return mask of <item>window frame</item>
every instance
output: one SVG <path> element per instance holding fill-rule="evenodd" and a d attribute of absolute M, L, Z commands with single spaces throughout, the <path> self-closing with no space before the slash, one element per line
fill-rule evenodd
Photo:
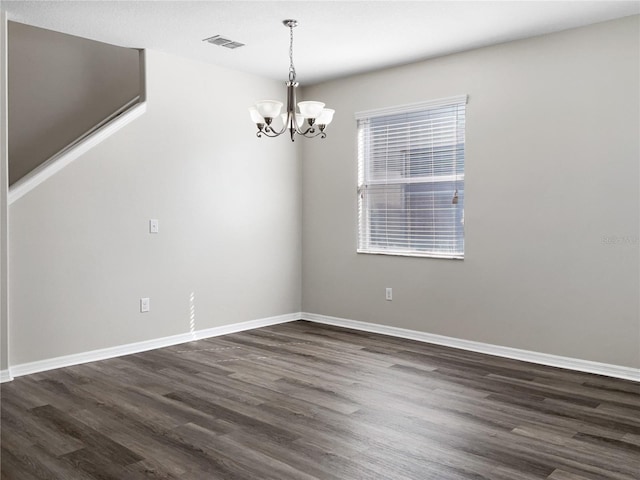
<path fill-rule="evenodd" d="M 373 185 L 382 185 L 388 187 L 410 185 L 432 185 L 440 181 L 444 181 L 444 175 L 422 176 L 422 178 L 431 178 L 431 181 L 412 181 L 411 177 L 402 177 L 393 179 L 375 180 L 370 179 L 365 185 L 365 170 L 367 166 L 366 161 L 373 161 L 370 152 L 371 144 L 362 138 L 364 127 L 361 127 L 361 122 L 381 117 L 391 117 L 395 115 L 413 114 L 450 106 L 462 107 L 462 112 L 466 115 L 466 106 L 468 99 L 468 95 L 460 95 L 440 99 L 397 106 L 357 112 L 355 116 L 357 127 L 357 157 L 358 161 L 357 176 L 357 242 L 356 249 L 357 253 L 381 255 L 463 260 L 465 255 L 464 208 L 464 201 L 459 210 L 461 218 L 462 230 L 461 236 L 462 246 L 462 252 L 429 251 L 415 248 L 411 249 L 411 241 L 407 242 L 410 248 L 401 247 L 387 248 L 372 246 L 370 236 L 363 240 L 363 235 L 371 236 L 371 224 L 363 225 L 363 221 L 369 221 L 372 210 L 365 206 L 364 193 Z M 449 177 L 455 178 L 454 182 L 463 184 L 462 191 L 464 193 L 464 162 L 466 146 L 466 116 L 462 121 L 462 160 L 463 172 L 460 176 L 455 169 Z M 460 142 L 456 141 L 453 147 L 457 152 Z M 403 226 L 405 232 L 409 232 L 407 228 Z M 402 195 L 408 195 L 403 190 Z M 405 216 L 408 210 L 403 210 Z M 433 166 L 433 153 L 431 160 Z"/>

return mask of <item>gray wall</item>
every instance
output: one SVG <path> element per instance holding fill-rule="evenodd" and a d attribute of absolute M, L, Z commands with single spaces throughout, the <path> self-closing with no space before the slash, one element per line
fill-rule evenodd
<path fill-rule="evenodd" d="M 191 328 L 191 294 L 194 293 L 195 330 L 300 311 L 301 259 L 300 171 L 297 151 L 288 139 L 257 139 L 246 108 L 260 98 L 280 98 L 286 91 L 281 83 L 151 51 L 147 53 L 148 112 L 10 206 L 10 346 L 11 365 L 188 332 Z M 151 298 L 151 313 L 139 314 L 139 297 Z M 160 234 L 148 234 L 148 219 L 159 218 Z"/>
<path fill-rule="evenodd" d="M 321 99 L 338 110 L 325 141 L 303 144 L 303 311 L 360 320 L 511 347 L 633 367 L 640 367 L 639 259 L 639 44 L 639 21 L 637 16 L 550 35 L 496 46 L 322 84 L 305 90 L 305 98 Z M 353 112 L 457 95 L 468 94 L 466 150 L 465 200 L 466 258 L 458 261 L 356 254 L 357 201 L 356 125 Z M 385 286 L 395 289 L 392 303 L 384 300 Z"/>
<path fill-rule="evenodd" d="M 10 185 L 140 94 L 139 57 L 138 50 L 119 47 L 14 22 L 9 22 L 8 62 L 9 70 L 9 164 Z"/>

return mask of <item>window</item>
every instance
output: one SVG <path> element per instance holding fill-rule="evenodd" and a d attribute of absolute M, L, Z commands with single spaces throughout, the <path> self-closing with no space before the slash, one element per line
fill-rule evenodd
<path fill-rule="evenodd" d="M 464 192 L 465 96 L 394 108 L 356 113 L 358 132 L 358 204 L 359 227 L 358 252 L 462 259 L 464 255 Z"/>

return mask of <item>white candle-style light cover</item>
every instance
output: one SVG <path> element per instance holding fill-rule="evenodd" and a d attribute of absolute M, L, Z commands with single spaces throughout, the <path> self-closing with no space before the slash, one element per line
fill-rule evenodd
<path fill-rule="evenodd" d="M 276 137 L 288 131 L 293 142 L 296 134 L 309 138 L 319 136 L 325 139 L 325 127 L 331 123 L 335 110 L 326 108 L 324 103 L 315 101 L 301 101 L 297 105 L 300 112 L 296 112 L 296 95 L 295 90 L 298 85 L 295 68 L 293 62 L 293 28 L 297 26 L 297 20 L 287 19 L 282 23 L 290 29 L 290 49 L 289 54 L 290 58 L 289 77 L 287 84 L 287 102 L 286 111 L 281 114 L 283 103 L 278 101 L 270 100 L 259 101 L 253 106 L 249 108 L 251 119 L 258 127 L 257 136 Z M 273 120 L 279 116 L 282 118 L 283 125 L 281 129 L 274 128 Z"/>

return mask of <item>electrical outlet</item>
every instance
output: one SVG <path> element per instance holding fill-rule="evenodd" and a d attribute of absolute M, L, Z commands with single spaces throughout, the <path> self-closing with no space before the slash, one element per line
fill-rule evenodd
<path fill-rule="evenodd" d="M 158 233 L 159 231 L 159 223 L 158 219 L 150 219 L 149 222 L 149 232 L 152 233 Z"/>
<path fill-rule="evenodd" d="M 392 301 L 392 288 L 386 287 L 385 297 L 387 301 Z"/>
<path fill-rule="evenodd" d="M 150 300 L 147 296 L 146 298 L 140 298 L 140 312 L 142 313 L 149 312 L 150 310 Z"/>

